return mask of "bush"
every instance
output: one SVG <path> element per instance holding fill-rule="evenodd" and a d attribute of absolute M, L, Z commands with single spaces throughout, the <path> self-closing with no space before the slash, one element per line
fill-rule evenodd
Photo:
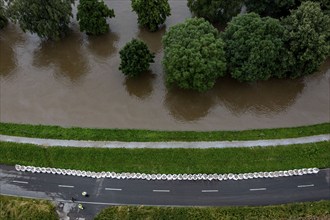
<path fill-rule="evenodd" d="M 48 39 L 57 40 L 61 38 L 65 34 L 68 29 L 68 25 L 72 16 L 72 9 L 71 4 L 75 1 L 73 0 L 29 0 L 30 1 L 22 0 L 12 0 L 11 4 L 9 8 L 11 18 L 15 21 L 17 21 L 24 32 L 28 31 L 32 33 L 36 33 L 39 37 Z"/>
<path fill-rule="evenodd" d="M 131 4 L 134 12 L 135 11 L 137 13 L 138 17 L 138 23 L 142 26 L 143 26 L 147 28 L 151 31 L 156 31 L 158 28 L 158 26 L 164 23 L 166 19 L 166 17 L 170 15 L 170 7 L 168 1 L 169 0 L 132 0 Z"/>
<path fill-rule="evenodd" d="M 191 18 L 193 19 L 188 19 L 183 23 L 174 26 L 163 36 L 164 51 L 165 51 L 163 63 L 166 74 L 166 83 L 169 85 L 176 85 L 181 88 L 186 89 L 193 89 L 201 92 L 210 89 L 214 86 L 216 79 L 224 75 L 226 68 L 226 64 L 224 50 L 223 51 L 224 44 L 222 40 L 218 35 L 218 31 L 208 22 L 202 18 Z"/>
<path fill-rule="evenodd" d="M 188 6 L 191 12 L 195 14 L 198 17 L 202 17 L 211 22 L 218 22 L 222 21 L 225 22 L 230 21 L 232 17 L 237 15 L 240 11 L 243 4 L 244 0 L 233 0 L 229 1 L 225 0 L 188 0 Z"/>
<path fill-rule="evenodd" d="M 223 38 L 225 42 L 225 46 L 226 56 L 230 72 L 233 78 L 243 81 L 251 82 L 259 80 L 266 80 L 275 75 L 277 75 L 283 72 L 282 61 L 281 55 L 284 51 L 284 46 L 282 38 L 284 30 L 279 21 L 270 17 L 262 18 L 258 15 L 254 13 L 250 13 L 244 15 L 238 16 L 232 19 L 229 23 L 223 34 Z"/>
<path fill-rule="evenodd" d="M 326 58 L 330 53 L 330 17 L 322 12 L 319 3 L 305 2 L 296 10 L 292 11 L 291 15 L 286 18 L 282 22 L 285 28 L 284 36 L 285 44 L 288 49 L 288 53 L 285 60 L 288 67 L 288 71 L 285 75 L 292 78 L 296 78 L 305 75 L 310 74 L 317 70 L 320 64 L 324 62 Z"/>
<path fill-rule="evenodd" d="M 149 68 L 151 62 L 154 62 L 154 54 L 150 52 L 146 44 L 142 41 L 135 39 L 133 39 L 133 40 L 129 42 L 121 49 L 120 54 L 121 61 L 119 69 L 120 70 L 127 76 L 129 77 L 133 77 L 138 75 L 145 71 Z"/>
<path fill-rule="evenodd" d="M 107 17 L 111 18 L 115 16 L 114 11 L 113 9 L 109 9 L 107 5 L 102 1 L 96 0 L 80 0 L 80 4 L 78 6 L 77 20 L 79 21 L 80 29 L 81 31 L 85 31 L 87 34 L 94 35 L 98 35 L 103 34 L 109 31 L 109 26 L 106 21 Z"/>

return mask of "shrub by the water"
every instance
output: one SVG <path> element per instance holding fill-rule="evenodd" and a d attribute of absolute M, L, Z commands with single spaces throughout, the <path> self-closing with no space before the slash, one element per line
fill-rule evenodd
<path fill-rule="evenodd" d="M 136 39 L 133 39 L 133 40 L 129 42 L 121 49 L 120 54 L 121 61 L 119 69 L 120 70 L 127 76 L 129 77 L 133 77 L 139 75 L 149 69 L 150 63 L 154 62 L 154 54 L 150 52 L 150 51 L 147 46 L 144 42 Z"/>

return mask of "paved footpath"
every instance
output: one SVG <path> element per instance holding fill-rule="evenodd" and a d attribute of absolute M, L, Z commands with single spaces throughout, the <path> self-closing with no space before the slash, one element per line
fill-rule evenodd
<path fill-rule="evenodd" d="M 325 141 L 330 141 L 330 134 L 323 134 L 325 135 L 320 135 L 304 137 L 284 139 L 255 140 L 247 141 L 226 141 L 194 142 L 129 142 L 107 141 L 88 141 L 70 140 L 48 139 L 34 138 L 0 135 L 0 141 L 22 143 L 26 143 L 38 145 L 51 147 L 55 146 L 74 147 L 87 147 L 110 148 L 220 148 L 245 147 L 262 146 L 260 147 L 275 146 L 297 144 L 304 144 Z"/>

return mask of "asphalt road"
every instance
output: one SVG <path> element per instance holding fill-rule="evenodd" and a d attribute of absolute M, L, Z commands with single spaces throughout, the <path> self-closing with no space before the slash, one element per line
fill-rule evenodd
<path fill-rule="evenodd" d="M 142 205 L 188 206 L 223 206 L 264 205 L 288 203 L 292 202 L 315 201 L 325 199 L 330 200 L 330 169 L 323 169 L 317 174 L 298 176 L 261 179 L 253 179 L 236 181 L 232 180 L 220 181 L 159 181 L 135 180 L 97 179 L 49 174 L 45 174 L 27 173 L 16 171 L 13 166 L 8 166 L 0 165 L 0 194 L 17 196 L 49 199 L 66 204 L 71 218 L 84 217 L 90 220 L 98 211 L 106 206 L 123 204 Z M 77 210 L 76 203 L 81 203 L 85 206 L 85 210 Z M 82 191 L 88 192 L 89 197 L 80 196 Z M 69 201 L 73 197 L 78 200 L 74 203 Z"/>

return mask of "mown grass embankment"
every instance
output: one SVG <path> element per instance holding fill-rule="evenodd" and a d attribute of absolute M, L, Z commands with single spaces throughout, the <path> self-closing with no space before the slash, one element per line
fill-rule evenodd
<path fill-rule="evenodd" d="M 57 220 L 60 218 L 57 214 L 54 206 L 50 202 L 45 200 L 29 199 L 0 195 L 0 219 L 3 220 Z"/>
<path fill-rule="evenodd" d="M 61 139 L 84 140 L 118 141 L 124 141 L 129 142 L 133 141 L 142 142 L 152 142 L 175 141 L 212 141 L 235 140 L 246 140 L 269 139 L 274 139 L 291 138 L 324 134 L 330 133 L 330 123 L 326 123 L 314 125 L 288 128 L 262 129 L 235 131 L 210 131 L 206 132 L 190 131 L 159 131 L 145 130 L 123 129 L 103 129 L 81 128 L 65 128 L 57 126 L 33 125 L 6 123 L 0 123 L 0 134 L 6 135 L 41 138 Z"/>
<path fill-rule="evenodd" d="M 321 201 L 315 202 L 296 203 L 281 205 L 253 207 L 210 207 L 206 208 L 190 207 L 159 207 L 137 206 L 114 206 L 104 209 L 96 216 L 95 220 L 119 219 L 124 220 L 132 219 L 136 220 L 151 219 L 162 219 L 181 220 L 185 219 L 200 220 L 227 220 L 232 219 L 236 220 L 247 219 L 270 219 L 274 220 L 293 219 L 330 219 L 330 201 Z"/>
<path fill-rule="evenodd" d="M 284 170 L 297 168 L 312 167 L 325 168 L 330 166 L 330 142 L 322 142 L 310 144 L 293 145 L 261 148 L 263 147 L 244 148 L 206 149 L 122 149 L 84 148 L 54 147 L 44 147 L 28 144 L 23 144 L 4 142 L 0 142 L 0 164 L 6 164 L 13 165 L 17 164 L 26 165 L 97 171 L 132 172 L 159 173 L 233 173 Z"/>

